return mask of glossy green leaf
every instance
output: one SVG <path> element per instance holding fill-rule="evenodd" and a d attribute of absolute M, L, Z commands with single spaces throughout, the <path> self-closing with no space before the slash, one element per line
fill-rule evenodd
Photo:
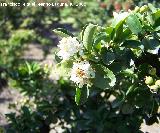
<path fill-rule="evenodd" d="M 134 92 L 135 86 L 136 85 L 133 85 L 129 87 L 126 93 L 126 96 L 132 92 L 133 90 Z"/>
<path fill-rule="evenodd" d="M 94 40 L 94 47 L 96 50 L 100 50 L 101 48 L 101 44 L 100 43 L 103 39 L 106 43 L 107 39 L 107 34 L 104 32 L 102 32 L 97 35 L 96 36 Z"/>
<path fill-rule="evenodd" d="M 123 27 L 124 21 L 122 21 L 118 24 L 117 25 L 115 28 L 115 36 L 114 41 L 117 41 L 115 42 L 120 41 L 121 41 L 123 33 Z"/>
<path fill-rule="evenodd" d="M 75 101 L 77 105 L 79 105 L 81 96 L 81 89 L 80 88 L 76 88 Z"/>
<path fill-rule="evenodd" d="M 137 16 L 133 14 L 127 17 L 129 18 L 126 19 L 126 23 L 131 31 L 135 34 L 138 35 L 142 30 L 142 26 Z"/>
<path fill-rule="evenodd" d="M 86 102 L 89 95 L 89 91 L 88 87 L 84 87 L 82 88 L 76 88 L 76 92 L 75 99 L 76 104 L 79 105 L 84 104 Z"/>
<path fill-rule="evenodd" d="M 154 13 L 158 10 L 150 3 L 149 2 L 148 6 L 150 10 Z"/>
<path fill-rule="evenodd" d="M 160 42 L 158 40 L 154 39 L 151 37 L 143 39 L 143 41 L 142 42 L 146 51 L 153 54 L 158 54 L 158 53 L 160 46 Z"/>
<path fill-rule="evenodd" d="M 114 86 L 116 82 L 116 78 L 113 72 L 107 68 L 108 69 L 104 69 L 104 71 L 105 71 L 107 76 L 110 80 L 109 86 L 110 85 L 112 88 Z"/>
<path fill-rule="evenodd" d="M 129 14 L 125 12 L 124 13 L 118 14 L 113 20 L 111 26 L 115 27 L 113 28 L 119 27 L 119 25 L 121 25 L 126 18 L 127 18 Z"/>
<path fill-rule="evenodd" d="M 93 45 L 93 39 L 95 31 L 97 26 L 92 24 L 90 24 L 84 29 L 83 38 L 83 43 L 84 47 L 88 50 L 91 50 Z"/>
<path fill-rule="evenodd" d="M 113 27 L 107 27 L 106 30 L 106 32 L 110 40 L 112 40 L 114 36 L 115 30 Z"/>

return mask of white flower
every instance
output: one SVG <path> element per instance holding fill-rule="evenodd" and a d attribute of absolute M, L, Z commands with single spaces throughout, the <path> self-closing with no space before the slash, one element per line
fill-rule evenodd
<path fill-rule="evenodd" d="M 60 50 L 57 54 L 59 56 L 64 60 L 67 60 L 76 53 L 82 49 L 82 45 L 77 41 L 76 37 L 65 37 L 67 38 L 62 38 L 62 39 L 59 43 L 58 48 L 59 46 Z"/>
<path fill-rule="evenodd" d="M 74 63 L 71 71 L 71 76 L 70 80 L 71 80 L 77 84 L 78 85 L 80 86 L 78 87 L 83 87 L 84 84 L 86 84 L 90 85 L 90 79 L 95 77 L 95 73 L 88 61 L 82 61 L 78 63 Z"/>
<path fill-rule="evenodd" d="M 129 16 L 129 12 L 125 12 L 121 13 L 113 12 L 113 15 L 115 19 L 122 20 Z"/>
<path fill-rule="evenodd" d="M 113 12 L 113 16 L 115 19 L 118 15 L 118 13 L 114 11 Z"/>

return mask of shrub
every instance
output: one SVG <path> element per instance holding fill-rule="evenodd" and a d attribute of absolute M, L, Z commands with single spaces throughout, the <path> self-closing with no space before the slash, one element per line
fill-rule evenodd
<path fill-rule="evenodd" d="M 64 39 L 63 37 L 59 45 L 60 50 L 57 55 L 60 56 L 61 61 L 60 64 L 66 67 L 71 77 L 70 79 L 74 82 L 77 87 L 75 97 L 75 102 L 79 105 L 85 101 L 86 101 L 90 93 L 94 92 L 95 88 L 105 92 L 105 95 L 108 99 L 111 95 L 115 97 L 115 101 L 111 104 L 111 108 L 116 108 L 119 114 L 133 114 L 139 112 L 137 115 L 139 114 L 143 119 L 145 116 L 147 124 L 151 124 L 158 121 L 159 95 L 159 86 L 155 84 L 155 80 L 159 80 L 159 54 L 160 40 L 159 30 L 160 10 L 156 8 L 151 4 L 150 4 L 140 7 L 142 8 L 137 7 L 132 11 L 128 12 L 114 13 L 114 17 L 113 21 L 111 25 L 107 27 L 102 27 L 97 25 L 91 24 L 86 25 L 79 36 L 77 38 L 77 42 L 73 41 L 75 38 L 72 34 L 59 29 L 54 31 L 58 33 L 63 33 Z M 152 83 L 147 83 L 148 77 L 145 76 L 151 76 L 153 79 Z M 77 50 L 73 50 L 75 46 Z M 63 57 L 68 57 L 67 59 Z M 80 45 L 79 47 L 77 43 Z"/>
<path fill-rule="evenodd" d="M 74 37 L 73 34 L 61 29 L 54 30 L 55 32 L 64 36 L 61 41 L 58 47 L 60 48 L 55 59 L 60 63 L 56 66 L 63 67 L 72 82 L 63 79 L 63 77 L 58 80 L 58 86 L 54 85 L 53 82 L 48 79 L 48 75 L 45 71 L 45 67 L 41 67 L 37 64 L 27 63 L 19 67 L 19 69 L 12 76 L 18 88 L 21 88 L 29 98 L 34 98 L 35 107 L 23 105 L 19 114 L 12 114 L 8 115 L 10 122 L 10 128 L 12 132 L 49 132 L 50 128 L 56 129 L 56 122 L 65 130 L 62 132 L 89 133 L 95 132 L 98 133 L 112 133 L 121 132 L 126 133 L 133 132 L 140 133 L 140 126 L 144 119 L 149 126 L 158 121 L 159 115 L 159 81 L 160 74 L 159 71 L 159 55 L 160 37 L 159 30 L 160 10 L 149 4 L 140 8 L 136 7 L 134 11 L 128 12 L 122 12 L 118 14 L 114 14 L 114 19 L 111 25 L 106 27 L 102 27 L 97 25 L 91 24 L 86 25 L 78 37 Z M 50 127 L 51 123 L 55 126 Z"/>

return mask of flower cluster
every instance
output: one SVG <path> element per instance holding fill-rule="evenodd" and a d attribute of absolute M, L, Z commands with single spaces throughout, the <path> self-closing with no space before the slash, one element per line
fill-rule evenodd
<path fill-rule="evenodd" d="M 113 12 L 114 19 L 118 19 L 117 18 L 121 20 L 122 20 L 129 16 L 129 12 L 125 12 L 121 13 Z"/>
<path fill-rule="evenodd" d="M 95 73 L 90 64 L 88 61 L 86 61 L 82 60 L 84 61 L 74 62 L 73 65 L 70 75 L 71 76 L 70 80 L 77 84 L 79 87 L 83 87 L 83 85 L 88 84 L 86 85 L 91 85 L 90 79 L 95 77 Z M 62 38 L 62 39 L 59 43 L 58 47 L 60 48 L 60 51 L 56 54 L 61 57 L 63 61 L 69 60 L 69 59 L 75 55 L 77 54 L 75 53 L 79 53 L 79 55 L 82 55 L 83 51 L 83 45 L 77 41 L 76 37 L 69 37 L 65 38 Z"/>
<path fill-rule="evenodd" d="M 71 77 L 70 79 L 78 85 L 80 86 L 78 87 L 81 87 L 85 84 L 90 84 L 90 80 L 88 80 L 95 77 L 95 73 L 88 61 L 82 61 L 78 63 L 74 63 L 72 69 L 71 73 Z"/>
<path fill-rule="evenodd" d="M 73 56 L 75 54 L 82 49 L 82 45 L 77 41 L 76 37 L 65 37 L 67 38 L 62 38 L 62 39 L 59 43 L 58 48 L 59 46 L 60 50 L 57 54 L 59 56 L 64 60 L 69 60 L 69 58 Z"/>

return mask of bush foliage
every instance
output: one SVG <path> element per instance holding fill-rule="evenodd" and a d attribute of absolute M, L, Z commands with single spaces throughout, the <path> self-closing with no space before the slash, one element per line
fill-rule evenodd
<path fill-rule="evenodd" d="M 155 7 L 151 4 L 141 7 L 137 7 L 132 11 L 126 12 L 114 13 L 114 18 L 110 26 L 101 26 L 89 23 L 85 26 L 80 34 L 76 37 L 71 33 L 64 29 L 56 29 L 55 32 L 63 37 L 58 46 L 59 50 L 55 56 L 57 63 L 57 71 L 63 69 L 64 73 L 57 80 L 57 85 L 48 77 L 52 76 L 51 68 L 34 62 L 22 62 L 9 73 L 9 75 L 12 85 L 20 90 L 27 98 L 14 105 L 11 106 L 18 109 L 20 114 L 12 113 L 7 115 L 10 125 L 8 132 L 30 133 L 35 132 L 48 133 L 51 129 L 58 132 L 57 126 L 62 128 L 63 132 L 84 133 L 90 133 L 94 132 L 99 133 L 140 133 L 140 126 L 144 119 L 147 125 L 151 125 L 156 122 L 159 123 L 159 109 L 160 99 L 159 95 L 160 89 L 159 49 L 160 45 L 160 22 L 160 9 Z M 65 54 L 69 58 L 64 58 Z M 23 40 L 26 40 L 27 34 Z M 13 41 L 14 43 L 14 39 L 9 39 Z"/>

